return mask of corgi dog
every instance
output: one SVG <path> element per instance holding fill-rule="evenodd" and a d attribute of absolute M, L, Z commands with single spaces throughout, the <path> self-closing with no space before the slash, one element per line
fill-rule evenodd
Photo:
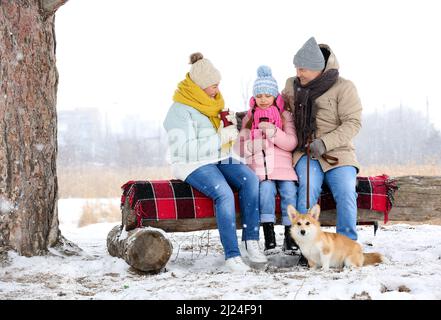
<path fill-rule="evenodd" d="M 361 245 L 355 241 L 343 235 L 336 233 L 325 232 L 321 230 L 319 221 L 320 207 L 317 203 L 309 210 L 307 214 L 300 214 L 292 205 L 288 205 L 288 214 L 292 223 L 290 231 L 291 235 L 298 245 L 303 255 L 308 261 L 309 267 L 314 268 L 322 267 L 326 271 L 331 267 L 335 268 L 350 267 L 359 267 L 384 262 L 384 257 L 378 253 L 363 253 Z"/>

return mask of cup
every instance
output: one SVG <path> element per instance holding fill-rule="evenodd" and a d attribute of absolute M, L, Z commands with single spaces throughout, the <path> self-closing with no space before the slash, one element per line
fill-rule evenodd
<path fill-rule="evenodd" d="M 229 114 L 229 110 L 228 109 L 220 112 L 220 117 L 223 122 L 224 127 L 225 127 L 234 124 L 225 117 Z"/>

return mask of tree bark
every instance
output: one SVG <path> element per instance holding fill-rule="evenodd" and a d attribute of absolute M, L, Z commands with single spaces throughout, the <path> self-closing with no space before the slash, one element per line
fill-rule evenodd
<path fill-rule="evenodd" d="M 395 202 L 393 208 L 389 214 L 390 220 L 395 221 L 426 222 L 441 222 L 441 176 L 403 176 L 396 178 L 399 189 L 395 194 Z"/>
<path fill-rule="evenodd" d="M 62 238 L 59 230 L 57 204 L 58 196 L 58 187 L 56 171 L 57 136 L 56 96 L 58 81 L 55 53 L 54 12 L 67 0 L 49 1 L 27 0 L 0 0 L 0 165 L 0 251 L 12 249 L 25 256 L 44 254 L 48 247 L 54 246 Z"/>
<path fill-rule="evenodd" d="M 107 239 L 107 247 L 110 255 L 124 259 L 129 265 L 138 270 L 146 272 L 158 272 L 165 267 L 173 251 L 172 243 L 168 239 L 160 230 L 156 230 L 152 228 L 140 228 L 127 232 L 123 231 L 121 226 L 115 226 L 109 233 Z"/>
<path fill-rule="evenodd" d="M 68 1 L 69 0 L 40 0 L 40 10 L 42 14 L 45 18 L 52 16 L 56 11 L 56 10 Z"/>

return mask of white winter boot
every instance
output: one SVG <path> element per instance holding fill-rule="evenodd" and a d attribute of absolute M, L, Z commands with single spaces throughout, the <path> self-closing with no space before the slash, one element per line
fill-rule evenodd
<path fill-rule="evenodd" d="M 247 256 L 251 263 L 266 263 L 268 262 L 267 258 L 263 253 L 263 249 L 260 248 L 260 244 L 258 240 L 250 240 L 246 241 L 242 241 L 241 248 L 240 246 L 241 253 L 243 256 Z"/>
<path fill-rule="evenodd" d="M 251 270 L 251 268 L 243 262 L 242 258 L 239 256 L 235 256 L 237 257 L 233 257 L 226 260 L 225 264 L 228 269 L 232 272 L 246 272 Z"/>

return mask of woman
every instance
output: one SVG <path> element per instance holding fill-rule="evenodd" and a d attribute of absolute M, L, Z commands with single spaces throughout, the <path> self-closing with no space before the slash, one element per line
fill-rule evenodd
<path fill-rule="evenodd" d="M 259 245 L 259 180 L 252 170 L 245 165 L 233 160 L 230 155 L 230 148 L 239 133 L 235 125 L 224 127 L 218 114 L 224 109 L 224 101 L 219 89 L 221 77 L 219 72 L 208 59 L 203 58 L 203 54 L 195 53 L 190 56 L 191 69 L 184 80 L 179 83 L 173 98 L 174 102 L 168 112 L 163 126 L 167 131 L 173 172 L 176 178 L 183 180 L 212 199 L 215 203 L 216 219 L 222 244 L 224 249 L 226 265 L 230 270 L 239 272 L 248 271 L 249 267 L 242 261 L 241 254 L 248 257 L 252 263 L 263 263 L 268 262 Z M 236 215 L 234 194 L 230 185 L 239 190 L 239 203 L 243 228 L 241 250 L 239 248 L 236 232 Z M 227 116 L 231 122 L 235 120 L 234 113 Z"/>

